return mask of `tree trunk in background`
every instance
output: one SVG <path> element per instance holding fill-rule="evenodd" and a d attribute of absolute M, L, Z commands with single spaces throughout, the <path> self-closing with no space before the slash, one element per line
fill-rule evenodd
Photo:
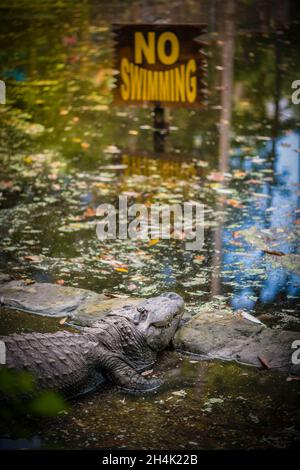
<path fill-rule="evenodd" d="M 222 42 L 222 58 L 221 99 L 221 112 L 219 128 L 219 170 L 223 173 L 228 171 L 228 163 L 230 147 L 230 134 L 231 128 L 232 106 L 233 85 L 234 65 L 234 57 L 235 25 L 234 21 L 235 7 L 235 0 L 226 0 L 224 3 L 223 27 L 220 38 Z M 222 251 L 223 216 L 220 216 L 214 236 L 214 241 L 215 251 L 213 257 L 213 270 L 211 284 L 211 296 L 219 294 L 221 290 Z M 222 213 L 223 209 L 223 203 L 217 204 L 217 211 Z"/>
<path fill-rule="evenodd" d="M 230 147 L 230 135 L 232 111 L 233 78 L 234 71 L 235 25 L 234 21 L 235 7 L 235 0 L 226 0 L 224 3 L 224 10 L 223 31 L 221 35 L 222 45 L 222 55 L 221 102 L 222 109 L 220 118 L 219 131 L 220 136 L 219 141 L 219 170 L 225 173 L 228 169 L 228 158 Z"/>

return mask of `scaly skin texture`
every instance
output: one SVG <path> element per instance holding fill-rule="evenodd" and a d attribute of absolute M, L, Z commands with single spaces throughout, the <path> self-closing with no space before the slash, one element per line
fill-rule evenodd
<path fill-rule="evenodd" d="M 147 391 L 155 389 L 160 385 L 160 381 L 143 377 L 139 372 L 151 367 L 155 361 L 158 353 L 169 344 L 175 333 L 183 314 L 184 302 L 178 294 L 168 293 L 145 301 L 137 307 L 126 306 L 111 313 L 90 327 L 84 328 L 80 334 L 63 331 L 51 334 L 34 333 L 26 334 L 16 334 L 1 338 L 6 343 L 6 367 L 19 370 L 26 370 L 32 373 L 36 379 L 38 388 L 56 390 L 69 398 L 86 392 L 96 387 L 101 382 L 102 374 L 120 387 L 129 391 Z"/>

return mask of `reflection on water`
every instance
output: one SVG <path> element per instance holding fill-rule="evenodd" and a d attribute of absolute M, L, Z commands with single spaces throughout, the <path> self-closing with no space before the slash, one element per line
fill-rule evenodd
<path fill-rule="evenodd" d="M 163 368 L 164 385 L 157 393 L 145 395 L 126 395 L 113 388 L 104 388 L 101 393 L 78 400 L 72 411 L 61 413 L 57 418 L 50 421 L 31 424 L 31 432 L 28 424 L 25 442 L 15 441 L 2 442 L 5 446 L 15 447 L 20 444 L 27 448 L 34 443 L 41 448 L 84 449 L 213 449 L 245 449 L 286 448 L 299 446 L 299 430 L 298 387 L 296 383 L 288 383 L 280 373 L 274 371 L 266 375 L 254 369 L 235 364 L 203 361 L 199 362 L 180 357 L 168 351 L 163 356 L 157 368 L 158 375 Z"/>
<path fill-rule="evenodd" d="M 293 23 L 288 9 L 273 9 L 272 14 L 260 6 L 256 17 L 257 5 L 240 7 L 234 0 L 229 0 L 217 8 L 199 9 L 197 1 L 184 6 L 197 19 L 208 23 L 210 32 L 207 36 L 209 105 L 205 111 L 173 110 L 164 114 L 169 129 L 160 153 L 153 152 L 153 114 L 151 109 L 117 108 L 112 105 L 113 63 L 111 21 L 137 18 L 150 21 L 164 14 L 172 21 L 181 19 L 172 5 L 130 2 L 128 11 L 113 1 L 106 10 L 96 2 L 75 3 L 74 9 L 67 1 L 53 8 L 45 2 L 41 11 L 33 1 L 31 15 L 17 3 L 1 7 L 12 22 L 2 23 L 1 75 L 7 82 L 8 105 L 1 108 L 2 199 L 1 262 L 4 270 L 41 280 L 64 279 L 66 283 L 99 290 L 104 288 L 147 295 L 169 288 L 169 283 L 185 297 L 193 314 L 203 301 L 230 304 L 235 308 L 255 309 L 259 313 L 272 312 L 282 324 L 296 314 L 299 303 L 299 258 L 299 242 L 299 134 L 297 129 L 300 110 L 290 102 L 291 85 L 299 69 L 299 31 Z M 140 242 L 119 241 L 102 244 L 95 237 L 95 208 L 102 202 L 116 203 L 119 194 L 126 194 L 131 202 L 182 203 L 187 200 L 199 200 L 205 204 L 205 245 L 200 253 L 184 252 L 184 241 L 163 241 L 152 247 Z M 121 261 L 128 272 L 118 273 L 108 263 L 108 259 Z"/>
<path fill-rule="evenodd" d="M 183 158 L 175 154 L 171 155 L 165 154 L 158 156 L 154 154 L 141 152 L 141 155 L 124 153 L 122 156 L 122 162 L 125 166 L 124 173 L 124 181 L 128 176 L 137 175 L 143 175 L 147 177 L 158 175 L 165 180 L 172 178 L 176 178 L 182 180 L 187 180 L 191 177 L 196 176 L 199 172 L 199 168 L 197 168 L 197 160 L 191 161 L 191 159 Z"/>
<path fill-rule="evenodd" d="M 272 164 L 271 173 L 268 158 L 272 149 L 272 142 L 268 142 L 260 153 L 261 157 L 253 164 L 253 159 L 246 159 L 242 164 L 237 157 L 233 161 L 233 166 L 248 171 L 272 174 L 272 179 L 262 182 L 242 217 L 238 221 L 238 230 L 253 230 L 262 231 L 270 238 L 269 243 L 277 252 L 288 254 L 297 253 L 299 249 L 299 240 L 297 236 L 292 237 L 299 208 L 299 185 L 300 181 L 299 162 L 299 153 L 295 150 L 299 149 L 299 132 L 289 131 L 286 135 L 277 138 L 275 158 Z M 227 271 L 231 270 L 230 280 L 234 279 L 239 286 L 232 300 L 232 305 L 236 308 L 254 308 L 257 303 L 279 303 L 283 298 L 292 299 L 299 297 L 300 289 L 300 279 L 299 266 L 295 265 L 295 270 L 287 270 L 282 267 L 274 267 L 272 262 L 264 260 L 264 253 L 258 245 L 254 252 L 252 246 L 241 242 L 240 246 L 234 250 L 230 246 L 232 238 L 232 231 L 224 229 L 223 238 L 225 246 L 224 267 L 230 266 Z M 242 245 L 247 256 L 243 263 L 242 270 L 239 261 L 240 247 Z"/>

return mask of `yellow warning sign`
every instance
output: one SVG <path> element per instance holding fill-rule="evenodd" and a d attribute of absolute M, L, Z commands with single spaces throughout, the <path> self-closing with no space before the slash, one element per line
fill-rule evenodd
<path fill-rule="evenodd" d="M 203 50 L 204 44 L 201 40 L 201 36 L 205 31 L 204 25 L 114 25 L 116 66 L 118 72 L 115 93 L 115 102 L 126 104 L 141 104 L 149 102 L 154 102 L 166 106 L 200 107 L 204 104 L 206 95 L 205 74 L 206 63 L 205 54 Z"/>

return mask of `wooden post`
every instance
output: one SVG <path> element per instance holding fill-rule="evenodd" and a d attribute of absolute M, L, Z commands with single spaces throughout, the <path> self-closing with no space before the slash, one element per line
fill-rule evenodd
<path fill-rule="evenodd" d="M 168 125 L 165 120 L 165 108 L 161 107 L 160 103 L 156 103 L 153 113 L 154 117 L 153 126 L 153 139 L 154 151 L 157 153 L 164 153 L 165 149 L 165 139 L 168 132 Z"/>

